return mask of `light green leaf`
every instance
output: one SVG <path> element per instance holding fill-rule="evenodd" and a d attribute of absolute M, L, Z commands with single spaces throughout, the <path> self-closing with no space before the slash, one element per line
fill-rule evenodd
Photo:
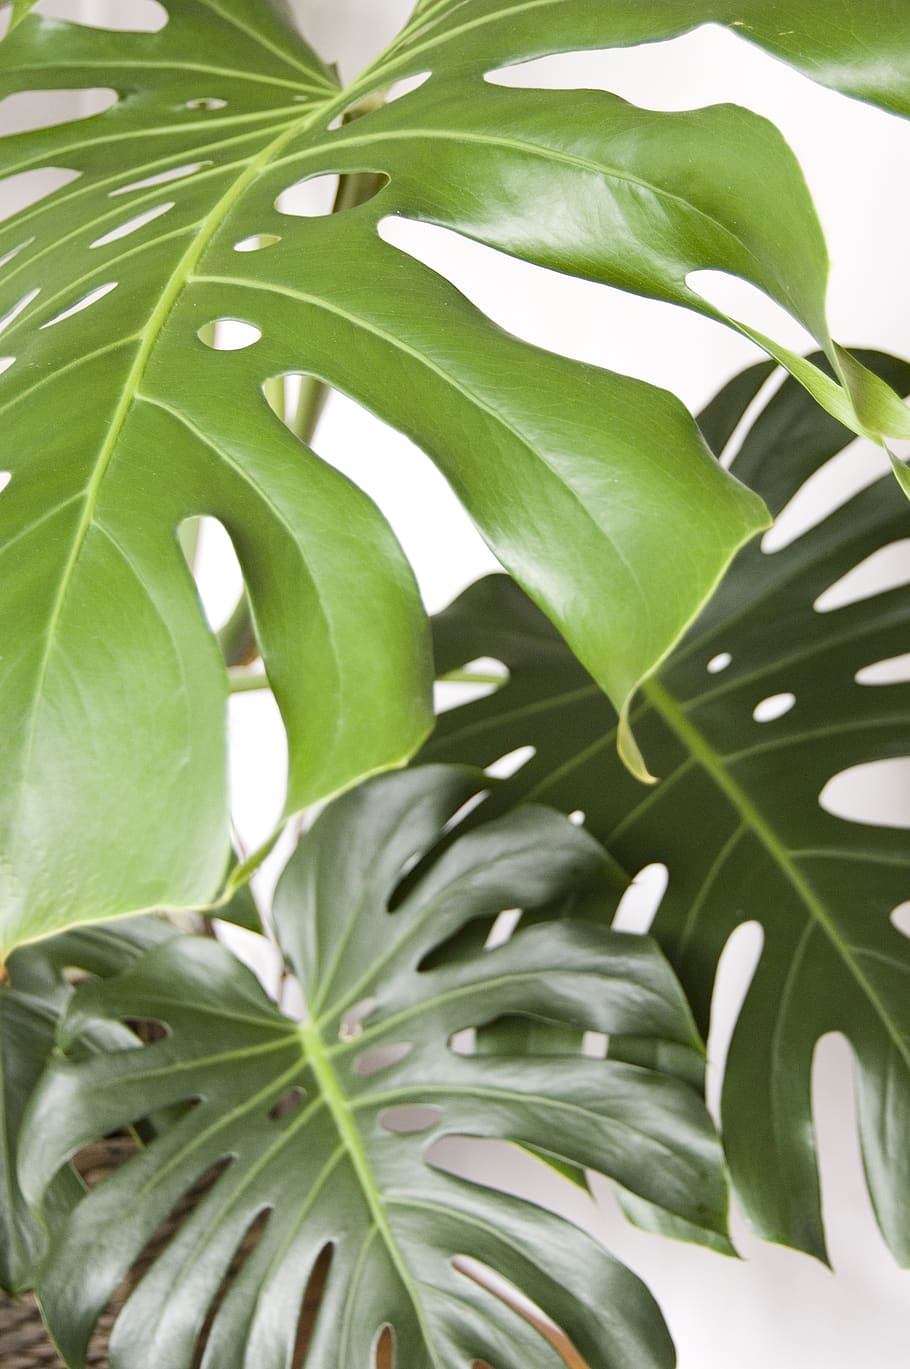
<path fill-rule="evenodd" d="M 17 1142 L 26 1104 L 46 1065 L 52 1051 L 58 1019 L 73 991 L 63 972 L 74 969 L 101 977 L 120 972 L 141 952 L 175 935 L 175 929 L 153 919 L 137 919 L 122 931 L 94 929 L 62 935 L 35 947 L 24 948 L 9 959 L 9 986 L 0 988 L 0 1241 L 0 1287 L 11 1292 L 30 1287 L 45 1239 L 42 1229 L 29 1210 L 20 1191 L 16 1173 Z M 53 1207 L 70 1207 L 82 1191 L 72 1171 L 64 1170 L 55 1183 Z M 81 1046 L 100 1045 L 102 1039 L 118 1044 L 123 1032 L 100 1031 L 96 1023 L 89 1034 L 83 1033 Z"/>
<path fill-rule="evenodd" d="M 764 1236 L 825 1257 L 810 1099 L 810 1072 L 816 1042 L 829 1031 L 844 1032 L 856 1058 L 861 1139 L 867 1180 L 881 1230 L 901 1264 L 910 1264 L 910 945 L 888 916 L 908 895 L 910 860 L 906 831 L 845 820 L 820 807 L 819 795 L 829 779 L 851 766 L 910 755 L 910 684 L 871 685 L 855 678 L 863 667 L 907 653 L 910 602 L 905 585 L 822 613 L 812 607 L 822 592 L 879 549 L 907 536 L 907 508 L 891 479 L 884 477 L 773 554 L 747 548 L 690 634 L 644 688 L 632 721 L 662 781 L 644 794 L 613 760 L 616 714 L 520 591 L 495 577 L 473 587 L 437 620 L 437 665 L 444 672 L 479 657 L 494 657 L 508 666 L 509 683 L 490 696 L 443 714 L 424 756 L 486 765 L 524 745 L 537 748 L 532 760 L 494 791 L 477 817 L 531 799 L 578 811 L 629 875 L 656 861 L 669 866 L 669 884 L 652 927 L 686 988 L 702 1031 L 707 1029 L 718 959 L 735 928 L 753 921 L 764 931 L 761 958 L 737 1024 L 726 1064 L 722 1103 L 724 1143 L 735 1186 L 753 1225 Z M 850 436 L 788 380 L 746 433 L 732 467 L 779 512 L 817 469 L 843 447 Z M 769 373 L 764 365 L 733 381 L 703 416 L 706 435 L 720 452 Z M 901 391 L 910 387 L 910 366 L 881 356 L 862 355 L 862 361 Z"/>
<path fill-rule="evenodd" d="M 338 116 L 383 84 L 383 61 L 345 92 L 290 29 L 282 7 L 227 0 L 177 0 L 159 33 L 116 33 L 29 16 L 2 44 L 0 90 L 108 85 L 120 97 L 107 113 L 7 139 L 4 164 L 11 175 L 56 166 L 79 177 L 18 216 L 0 236 L 2 300 L 10 365 L 0 379 L 0 405 L 13 477 L 0 502 L 4 586 L 1 738 L 5 784 L 0 804 L 0 952 L 68 925 L 158 906 L 193 906 L 213 898 L 227 862 L 223 668 L 176 543 L 179 524 L 202 513 L 220 517 L 239 552 L 264 662 L 287 727 L 290 747 L 289 812 L 408 757 L 429 727 L 429 661 L 425 624 L 412 576 L 389 530 L 369 500 L 292 436 L 270 412 L 261 390 L 272 377 L 299 370 L 350 393 L 416 440 L 440 467 L 500 559 L 555 622 L 621 710 L 711 593 L 732 554 L 765 521 L 761 503 L 714 466 L 689 415 L 675 399 L 644 384 L 556 358 L 504 335 L 447 283 L 378 237 L 385 214 L 436 217 L 469 234 L 475 213 L 517 241 L 546 220 L 553 241 L 540 243 L 539 260 L 574 271 L 576 245 L 553 218 L 552 205 L 567 195 L 618 209 L 636 172 L 634 154 L 617 179 L 608 171 L 630 113 L 605 96 L 601 147 L 576 152 L 588 106 L 497 91 L 447 57 L 426 89 L 335 130 Z M 733 270 L 770 248 L 759 226 L 790 197 L 771 185 L 765 204 L 722 203 L 727 164 L 693 175 L 693 203 L 670 215 L 660 246 L 623 248 L 661 275 L 660 252 L 701 264 L 709 243 Z M 276 209 L 277 196 L 296 179 L 339 170 L 374 171 L 386 187 L 369 203 L 330 218 L 302 218 Z M 808 312 L 818 304 L 824 267 L 822 243 L 792 159 L 766 127 L 744 115 L 736 133 L 754 133 L 793 194 L 793 239 Z M 663 137 L 710 152 L 717 122 L 709 115 L 653 125 L 641 157 L 670 183 L 647 192 L 661 220 L 679 189 L 659 148 Z M 247 325 L 248 348 L 211 350 L 211 323 L 227 317 Z M 455 177 L 450 205 L 441 187 L 443 165 Z"/>
<path fill-rule="evenodd" d="M 429 1147 L 443 1136 L 491 1137 L 543 1152 L 552 1163 L 600 1169 L 643 1199 L 717 1234 L 725 1230 L 725 1194 L 719 1147 L 696 1091 L 674 1072 L 569 1054 L 560 1059 L 458 1053 L 452 1034 L 516 1015 L 579 1029 L 635 1034 L 699 1061 L 701 1048 L 682 994 L 653 942 L 608 931 L 603 922 L 542 917 L 495 950 L 439 959 L 448 942 L 477 919 L 488 925 L 506 907 L 541 909 L 582 892 L 608 916 L 622 887 L 597 844 L 552 812 L 530 807 L 453 843 L 397 898 L 403 876 L 437 842 L 454 811 L 476 792 L 478 777 L 461 769 L 427 767 L 375 780 L 335 802 L 302 840 L 276 895 L 275 922 L 283 947 L 300 975 L 312 1016 L 303 1025 L 283 1018 L 248 970 L 217 944 L 195 938 L 153 951 L 116 980 L 80 991 L 65 1023 L 64 1046 L 86 1020 L 141 1015 L 166 1025 L 167 1037 L 145 1048 L 78 1062 L 56 1059 L 31 1110 L 22 1147 L 24 1185 L 35 1199 L 75 1147 L 152 1109 L 194 1102 L 177 1123 L 83 1200 L 56 1241 L 40 1286 L 41 1305 L 69 1366 L 81 1367 L 92 1324 L 150 1234 L 200 1175 L 225 1157 L 229 1164 L 127 1301 L 113 1329 L 111 1369 L 284 1369 L 292 1358 L 307 1281 L 322 1251 L 332 1249 L 327 1285 L 308 1353 L 307 1369 L 367 1365 L 382 1327 L 392 1327 L 397 1362 L 411 1369 L 451 1369 L 482 1359 L 502 1369 L 557 1369 L 564 1361 L 520 1313 L 458 1268 L 466 1258 L 494 1271 L 556 1321 L 592 1369 L 649 1369 L 674 1362 L 659 1312 L 640 1283 L 580 1230 L 532 1205 L 445 1174 Z M 222 1300 L 218 1288 L 256 1218 L 260 1235 Z M 433 1109 L 407 1126 L 398 1109 Z"/>

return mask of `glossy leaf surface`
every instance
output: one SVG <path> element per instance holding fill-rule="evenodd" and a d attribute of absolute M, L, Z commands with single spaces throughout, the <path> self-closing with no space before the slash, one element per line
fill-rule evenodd
<path fill-rule="evenodd" d="M 12 957 L 8 966 L 10 985 L 0 989 L 0 1258 L 0 1287 L 13 1292 L 30 1286 L 44 1241 L 44 1235 L 22 1196 L 16 1175 L 18 1138 L 25 1107 L 50 1057 L 59 1016 L 73 992 L 63 972 L 74 969 L 100 977 L 120 972 L 144 950 L 173 936 L 174 929 L 152 919 L 138 919 L 122 931 L 97 929 L 65 934 L 33 948 L 25 948 Z M 81 1192 L 74 1176 L 66 1170 L 56 1186 L 55 1204 L 71 1204 Z M 91 1040 L 100 1046 L 97 1024 Z M 81 1044 L 88 1044 L 84 1033 Z"/>
<path fill-rule="evenodd" d="M 516 774 L 497 785 L 480 814 L 530 799 L 578 812 L 630 875 L 657 861 L 668 865 L 670 882 L 653 923 L 706 1032 L 718 961 L 731 933 L 746 922 L 760 925 L 762 952 L 726 1057 L 722 1106 L 725 1147 L 737 1190 L 754 1225 L 765 1237 L 825 1255 L 810 1101 L 810 1072 L 816 1043 L 828 1032 L 843 1032 L 854 1051 L 864 1168 L 880 1227 L 899 1261 L 910 1263 L 910 994 L 910 945 L 889 916 L 910 894 L 910 855 L 906 830 L 840 818 L 820 805 L 819 795 L 833 775 L 856 766 L 910 755 L 910 684 L 859 682 L 858 671 L 907 652 L 910 605 L 905 584 L 817 612 L 814 602 L 854 567 L 907 535 L 907 507 L 889 476 L 872 484 L 774 553 L 746 549 L 699 621 L 642 694 L 632 719 L 662 780 L 644 793 L 613 760 L 616 715 L 532 604 L 495 576 L 473 587 L 437 620 L 437 668 L 446 672 L 482 656 L 500 659 L 509 669 L 509 683 L 494 694 L 443 714 L 425 756 L 487 765 L 526 746 L 537 750 Z M 733 467 L 779 513 L 820 467 L 841 450 L 850 435 L 817 410 L 790 380 L 762 408 L 739 448 Z M 730 384 L 703 417 L 706 435 L 720 451 L 769 372 L 757 367 Z M 910 385 L 910 368 L 887 358 L 866 356 L 864 360 L 902 391 Z"/>
<path fill-rule="evenodd" d="M 345 92 L 289 26 L 283 6 L 225 0 L 175 0 L 159 32 L 115 33 L 25 15 L 0 48 L 0 94 L 31 88 L 111 90 L 118 98 L 105 113 L 6 139 L 4 167 L 16 177 L 58 167 L 70 182 L 20 214 L 2 233 L 4 352 L 15 359 L 0 378 L 0 408 L 13 476 L 0 501 L 4 588 L 3 767 L 10 779 L 0 800 L 3 949 L 68 924 L 161 905 L 189 906 L 213 897 L 227 858 L 222 669 L 173 536 L 184 518 L 208 512 L 228 528 L 245 572 L 260 647 L 289 731 L 291 811 L 409 755 L 428 727 L 428 659 L 423 615 L 408 567 L 375 507 L 274 419 L 261 392 L 270 377 L 302 371 L 351 394 L 414 439 L 441 468 L 502 563 L 545 611 L 619 709 L 691 622 L 736 549 L 763 523 L 760 504 L 715 467 L 682 405 L 648 385 L 551 356 L 503 334 L 455 289 L 378 234 L 386 216 L 430 221 L 545 265 L 713 312 L 686 284 L 695 268 L 740 274 L 774 297 L 819 336 L 851 388 L 806 371 L 822 400 L 862 427 L 905 421 L 829 339 L 824 318 L 825 248 L 801 174 L 785 143 L 768 123 L 734 107 L 667 115 L 638 110 L 605 93 L 508 91 L 483 80 L 484 70 L 546 51 L 655 38 L 728 13 L 706 5 L 456 4 L 422 6 L 400 40 Z M 374 176 L 375 198 L 338 216 L 300 216 L 282 195 L 293 183 L 341 172 Z M 811 5 L 784 54 L 850 89 L 870 80 L 836 52 L 824 68 L 810 53 L 839 29 Z M 853 14 L 882 80 L 901 61 L 874 15 Z M 431 69 L 424 87 L 369 113 L 365 103 L 396 76 Z M 624 735 L 626 760 L 642 770 L 631 736 Z M 751 34 L 774 47 L 770 24 Z M 336 126 L 352 105 L 364 116 Z"/>
<path fill-rule="evenodd" d="M 81 1203 L 57 1241 L 39 1288 L 42 1306 L 69 1364 L 80 1367 L 92 1322 L 149 1236 L 201 1174 L 225 1158 L 228 1166 L 127 1302 L 113 1333 L 111 1368 L 283 1369 L 291 1362 L 307 1283 L 321 1251 L 333 1252 L 305 1369 L 368 1369 L 381 1328 L 392 1327 L 398 1363 L 413 1369 L 454 1369 L 481 1359 L 504 1369 L 565 1363 L 525 1318 L 458 1268 L 466 1258 L 496 1272 L 555 1320 L 593 1369 L 671 1366 L 674 1356 L 658 1310 L 639 1282 L 582 1232 L 536 1207 L 444 1173 L 427 1150 L 443 1136 L 495 1137 L 539 1150 L 554 1162 L 597 1168 L 654 1204 L 718 1233 L 725 1229 L 725 1195 L 719 1147 L 697 1093 L 683 1078 L 686 1059 L 698 1064 L 701 1047 L 680 989 L 653 942 L 606 929 L 621 886 L 598 845 L 551 811 L 530 807 L 456 841 L 399 899 L 392 898 L 413 861 L 436 843 L 447 820 L 476 790 L 477 777 L 460 769 L 426 767 L 372 781 L 335 802 L 302 840 L 276 895 L 276 929 L 303 985 L 313 1015 L 304 1026 L 282 1017 L 247 969 L 216 943 L 194 939 L 153 951 L 118 979 L 79 992 L 64 1027 L 67 1038 L 88 1019 L 142 1015 L 164 1024 L 168 1037 L 144 1049 L 81 1062 L 55 1061 L 31 1112 L 22 1150 L 26 1186 L 36 1197 L 77 1145 L 156 1108 L 195 1103 L 175 1125 Z M 640 1037 L 676 1056 L 678 1072 L 569 1055 L 515 1058 L 459 1053 L 451 1037 L 505 1015 Z M 438 950 L 478 918 L 488 923 L 507 907 L 541 909 L 582 891 L 603 908 L 603 922 L 543 917 L 496 949 L 440 960 Z M 222 1299 L 218 1288 L 246 1234 L 259 1218 L 260 1237 Z"/>

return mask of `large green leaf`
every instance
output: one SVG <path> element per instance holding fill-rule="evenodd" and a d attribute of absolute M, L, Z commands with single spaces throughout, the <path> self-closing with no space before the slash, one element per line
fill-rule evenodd
<path fill-rule="evenodd" d="M 910 851 L 904 831 L 843 820 L 820 807 L 819 794 L 830 777 L 854 765 L 910 754 L 910 687 L 906 682 L 872 687 L 855 679 L 862 667 L 906 653 L 910 603 L 905 586 L 823 613 L 812 608 L 819 595 L 872 553 L 907 535 L 907 508 L 889 478 L 871 485 L 779 551 L 745 550 L 690 635 L 643 690 L 633 721 L 662 780 L 654 790 L 642 792 L 612 758 L 617 717 L 532 604 L 501 578 L 486 579 L 472 588 L 437 620 L 438 666 L 447 671 L 481 656 L 498 658 L 509 668 L 509 683 L 492 695 L 444 714 L 424 756 L 487 765 L 525 745 L 537 748 L 532 760 L 496 788 L 481 812 L 496 812 L 529 798 L 585 813 L 585 822 L 631 875 L 651 862 L 666 862 L 671 876 L 653 928 L 686 987 L 701 1028 L 706 1030 L 718 960 L 733 930 L 753 920 L 763 928 L 762 954 L 729 1048 L 721 1103 L 725 1146 L 736 1187 L 755 1226 L 763 1235 L 823 1256 L 824 1247 L 810 1101 L 810 1071 L 816 1043 L 825 1032 L 843 1031 L 856 1055 L 861 1136 L 868 1184 L 882 1231 L 901 1263 L 910 1263 L 910 945 L 888 916 L 910 893 Z M 788 380 L 757 417 L 733 463 L 776 512 L 850 437 Z M 759 366 L 731 383 L 703 417 L 706 434 L 720 451 L 768 373 Z M 864 359 L 897 387 L 910 387 L 910 367 L 872 355 Z M 757 722 L 752 712 L 766 699 L 787 703 L 796 703 L 773 720 Z"/>
<path fill-rule="evenodd" d="M 10 365 L 0 383 L 12 481 L 0 500 L 4 587 L 2 684 L 4 789 L 0 802 L 1 950 L 73 922 L 210 899 L 225 868 L 224 675 L 173 536 L 183 518 L 209 512 L 227 525 L 244 567 L 260 645 L 290 735 L 289 811 L 408 756 L 427 729 L 428 664 L 422 613 L 407 565 L 374 506 L 286 431 L 264 402 L 265 380 L 300 370 L 349 392 L 414 438 L 440 466 L 502 562 L 551 618 L 620 710 L 710 595 L 731 554 L 763 521 L 759 503 L 714 466 L 684 408 L 654 387 L 556 358 L 504 335 L 448 284 L 378 235 L 383 216 L 430 220 L 544 264 L 713 312 L 686 284 L 691 270 L 709 268 L 744 276 L 800 318 L 824 343 L 853 396 L 817 369 L 801 373 L 823 400 L 861 428 L 901 427 L 905 411 L 829 340 L 824 319 L 825 248 L 801 175 L 782 138 L 765 122 L 737 108 L 668 115 L 635 110 L 605 93 L 503 91 L 483 80 L 483 67 L 565 47 L 653 38 L 725 13 L 703 6 L 556 3 L 423 5 L 401 39 L 344 93 L 292 29 L 279 2 L 250 7 L 237 0 L 175 0 L 159 33 L 113 33 L 25 15 L 0 48 L 0 94 L 31 86 L 111 88 L 119 98 L 106 113 L 5 140 L 8 172 L 67 169 L 78 177 L 20 215 L 3 233 L 3 305 Z M 329 219 L 281 213 L 275 202 L 289 183 L 335 171 L 369 172 L 386 185 L 369 203 Z M 339 117 L 399 75 L 432 67 L 425 87 L 339 127 Z M 222 317 L 262 331 L 254 346 L 215 352 L 197 334 Z M 817 5 L 799 25 L 801 52 L 830 30 Z M 853 29 L 882 39 L 876 18 L 853 16 Z M 627 733 L 625 757 L 642 769 Z"/>
<path fill-rule="evenodd" d="M 148 1017 L 166 1025 L 168 1037 L 148 1047 L 75 1063 L 56 1059 L 30 1112 L 21 1153 L 25 1183 L 34 1198 L 78 1145 L 153 1108 L 196 1103 L 173 1127 L 83 1200 L 56 1242 L 39 1287 L 42 1308 L 70 1366 L 80 1366 L 92 1324 L 133 1259 L 178 1199 L 218 1160 L 231 1162 L 129 1299 L 116 1325 L 111 1350 L 112 1368 L 285 1369 L 292 1359 L 304 1293 L 321 1251 L 333 1249 L 325 1295 L 306 1362 L 307 1369 L 367 1366 L 382 1327 L 393 1329 L 397 1363 L 412 1369 L 455 1369 L 481 1359 L 502 1368 L 565 1362 L 521 1315 L 458 1269 L 459 1258 L 494 1270 L 558 1323 L 593 1369 L 636 1369 L 673 1363 L 672 1347 L 656 1307 L 638 1281 L 579 1230 L 533 1206 L 449 1176 L 435 1165 L 428 1144 L 443 1135 L 502 1138 L 535 1149 L 556 1162 L 599 1169 L 646 1200 L 718 1234 L 725 1229 L 725 1195 L 719 1147 L 696 1091 L 682 1076 L 702 1052 L 683 995 L 652 941 L 608 931 L 604 921 L 544 918 L 493 950 L 440 960 L 436 952 L 468 924 L 516 905 L 531 909 L 583 891 L 609 915 L 622 886 L 598 845 L 550 810 L 529 807 L 454 843 L 395 904 L 402 877 L 477 786 L 477 776 L 456 768 L 426 767 L 372 781 L 334 803 L 304 837 L 281 883 L 274 908 L 277 934 L 300 976 L 311 1012 L 304 1025 L 283 1018 L 247 969 L 215 943 L 192 938 L 152 952 L 119 978 L 78 992 L 65 1025 L 63 1044 L 94 1018 Z M 458 1053 L 452 1034 L 515 1014 L 571 1027 L 636 1034 L 664 1047 L 679 1067 L 668 1072 L 575 1054 L 520 1058 Z M 218 1289 L 245 1234 L 266 1213 L 260 1238 L 223 1298 Z M 298 1107 L 281 1106 L 297 1090 Z"/>
<path fill-rule="evenodd" d="M 72 969 L 101 977 L 120 972 L 145 949 L 174 936 L 175 929 L 153 919 L 138 919 L 123 930 L 93 929 L 64 934 L 35 947 L 25 947 L 9 959 L 9 987 L 0 988 L 0 1225 L 0 1288 L 15 1292 L 30 1285 L 45 1236 L 21 1195 L 16 1174 L 16 1156 L 19 1132 L 26 1104 L 48 1061 L 53 1046 L 59 1015 L 73 992 L 63 973 Z M 81 1191 L 72 1174 L 65 1170 L 55 1189 L 55 1204 L 72 1203 Z M 94 1024 L 91 1034 L 81 1033 L 80 1046 L 109 1044 L 123 1036 Z"/>

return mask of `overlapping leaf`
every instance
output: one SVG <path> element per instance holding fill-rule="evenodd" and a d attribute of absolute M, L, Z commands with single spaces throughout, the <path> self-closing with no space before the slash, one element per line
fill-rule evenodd
<path fill-rule="evenodd" d="M 4 580 L 3 655 L 2 946 L 48 934 L 60 925 L 163 904 L 186 905 L 212 897 L 226 858 L 222 666 L 202 623 L 173 535 L 184 517 L 210 512 L 228 527 L 244 567 L 260 643 L 291 740 L 290 809 L 408 755 L 427 727 L 428 666 L 422 614 L 408 568 L 373 505 L 290 436 L 270 413 L 260 390 L 268 377 L 299 369 L 349 392 L 413 437 L 441 467 L 504 565 L 545 610 L 620 710 L 707 598 L 731 554 L 761 523 L 760 505 L 711 464 L 689 417 L 673 398 L 639 383 L 555 358 L 504 336 L 448 284 L 378 236 L 384 215 L 431 220 L 547 265 L 706 309 L 685 281 L 699 267 L 745 275 L 813 329 L 850 381 L 861 427 L 889 422 L 891 400 L 833 347 L 824 324 L 825 248 L 796 162 L 771 126 L 739 109 L 656 116 L 603 94 L 506 91 L 483 81 L 484 67 L 573 46 L 653 38 L 723 14 L 707 8 L 571 3 L 424 5 L 395 45 L 344 93 L 294 33 L 279 3 L 249 7 L 236 0 L 175 0 L 160 32 L 115 34 L 25 15 L 4 42 L 0 89 L 109 87 L 119 98 L 105 114 L 10 139 L 4 165 L 15 175 L 55 167 L 79 176 L 16 219 L 3 233 L 3 304 L 9 365 L 0 384 L 12 479 L 0 502 Z M 332 218 L 294 218 L 275 207 L 290 181 L 338 171 L 375 173 L 388 184 L 369 204 Z M 433 71 L 427 85 L 391 105 L 334 128 L 348 107 L 417 67 Z M 218 318 L 236 318 L 263 334 L 251 347 L 213 352 L 197 335 Z M 816 5 L 798 27 L 800 51 L 831 30 Z M 826 403 L 853 414 L 844 391 L 805 372 Z M 877 19 L 853 19 L 886 45 Z"/>
<path fill-rule="evenodd" d="M 115 1325 L 111 1368 L 285 1369 L 292 1359 L 306 1286 L 322 1251 L 333 1251 L 325 1291 L 306 1361 L 307 1369 L 367 1369 L 383 1326 L 392 1327 L 398 1363 L 413 1369 L 453 1369 L 482 1360 L 504 1369 L 563 1364 L 550 1343 L 482 1281 L 491 1268 L 555 1320 L 593 1369 L 636 1369 L 673 1363 L 672 1348 L 656 1307 L 638 1281 L 580 1231 L 533 1206 L 452 1177 L 436 1167 L 427 1148 L 441 1136 L 497 1137 L 530 1147 L 558 1162 L 598 1168 L 651 1203 L 716 1233 L 724 1230 L 725 1198 L 719 1147 L 695 1089 L 682 1077 L 701 1050 L 684 998 L 654 943 L 605 929 L 621 885 L 597 844 L 551 811 L 530 807 L 458 840 L 395 902 L 402 878 L 476 786 L 477 776 L 460 769 L 427 767 L 371 781 L 332 805 L 303 840 L 281 883 L 275 909 L 277 932 L 303 983 L 312 1015 L 304 1026 L 283 1018 L 246 968 L 215 943 L 190 938 L 152 952 L 117 979 L 78 992 L 64 1034 L 74 1036 L 86 1019 L 144 1016 L 164 1024 L 168 1037 L 145 1048 L 79 1062 L 55 1061 L 31 1111 L 22 1148 L 25 1180 L 35 1197 L 77 1146 L 154 1108 L 193 1103 L 176 1124 L 85 1198 L 56 1242 L 39 1287 L 43 1309 L 70 1366 L 81 1366 L 91 1325 L 127 1268 L 176 1201 L 214 1164 L 229 1161 L 213 1187 L 132 1294 Z M 639 1035 L 679 1058 L 679 1073 L 571 1055 L 517 1058 L 458 1053 L 452 1035 L 515 1014 L 575 1028 Z M 513 906 L 539 908 L 581 891 L 600 898 L 605 921 L 541 919 L 496 949 L 441 960 L 437 952 L 467 925 Z M 254 1223 L 260 1236 L 225 1293 L 221 1282 Z"/>
<path fill-rule="evenodd" d="M 907 536 L 907 510 L 888 478 L 862 490 L 832 514 L 773 554 L 747 548 L 688 637 L 643 691 L 633 721 L 662 780 L 654 790 L 642 792 L 612 758 L 617 718 L 535 608 L 510 584 L 494 577 L 473 587 L 437 620 L 438 667 L 445 671 L 480 657 L 497 657 L 509 667 L 509 683 L 495 694 L 444 714 L 424 755 L 485 765 L 528 744 L 537 754 L 487 800 L 488 813 L 529 798 L 584 812 L 587 825 L 631 874 L 653 862 L 666 862 L 671 877 L 653 927 L 689 994 L 701 1027 L 706 1029 L 718 960 L 731 933 L 744 922 L 758 922 L 764 934 L 762 953 L 728 1052 L 722 1102 L 725 1145 L 736 1186 L 756 1227 L 766 1236 L 823 1256 L 824 1248 L 810 1102 L 810 1070 L 816 1043 L 826 1032 L 843 1031 L 856 1055 L 861 1136 L 867 1180 L 882 1231 L 901 1263 L 910 1262 L 910 994 L 910 945 L 888 916 L 910 893 L 910 851 L 904 830 L 844 821 L 821 808 L 818 795 L 830 777 L 854 765 L 910 754 L 910 684 L 859 684 L 857 671 L 907 652 L 910 603 L 905 586 L 822 613 L 812 608 L 820 594 L 873 552 Z M 776 512 L 850 437 L 788 381 L 756 418 L 733 463 Z M 731 383 L 704 416 L 705 432 L 720 451 L 768 372 L 758 367 Z M 910 384 L 908 366 L 874 355 L 863 359 L 901 390 Z M 752 713 L 764 699 L 781 705 L 774 720 L 756 722 Z"/>
<path fill-rule="evenodd" d="M 73 968 L 99 977 L 118 973 L 143 951 L 173 936 L 175 929 L 153 919 L 138 919 L 122 931 L 96 929 L 64 934 L 37 947 L 24 948 L 11 958 L 9 968 L 10 986 L 0 989 L 0 1215 L 0 1287 L 13 1292 L 29 1286 L 45 1238 L 22 1196 L 16 1174 L 18 1136 L 25 1107 L 45 1067 L 53 1046 L 58 1018 L 72 992 L 63 972 Z M 55 1189 L 55 1206 L 70 1205 L 79 1196 L 80 1188 L 70 1171 L 64 1171 Z M 101 1031 L 96 1023 L 89 1040 L 83 1032 L 81 1045 L 122 1045 L 123 1032 L 113 1033 L 108 1023 Z"/>

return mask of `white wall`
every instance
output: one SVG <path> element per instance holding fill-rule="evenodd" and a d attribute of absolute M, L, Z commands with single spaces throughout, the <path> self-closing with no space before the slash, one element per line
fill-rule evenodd
<path fill-rule="evenodd" d="M 760 1245 L 734 1220 L 743 1264 L 637 1233 L 624 1224 L 601 1184 L 596 1208 L 576 1192 L 547 1178 L 551 1200 L 596 1230 L 610 1247 L 643 1275 L 661 1302 L 678 1345 L 680 1369 L 906 1369 L 910 1352 L 910 1275 L 896 1271 L 877 1233 L 864 1189 L 856 1140 L 848 1056 L 842 1042 L 825 1041 L 818 1055 L 815 1093 L 833 1274 L 802 1255 Z M 517 78 L 530 84 L 602 86 L 646 106 L 671 110 L 727 100 L 744 104 L 776 121 L 802 160 L 828 235 L 832 258 L 831 315 L 834 332 L 842 341 L 910 353 L 910 285 L 906 268 L 907 166 L 910 162 L 910 125 L 817 87 L 724 31 L 706 31 L 648 50 L 568 56 L 534 63 Z M 758 355 L 747 342 L 697 317 L 513 262 L 438 230 L 406 225 L 407 244 L 515 333 L 562 352 L 662 383 L 697 408 L 728 377 Z M 416 567 L 427 606 L 434 611 L 494 563 L 439 477 L 411 446 L 349 401 L 334 397 L 315 443 L 320 453 L 363 484 L 387 513 Z M 284 746 L 273 707 L 263 695 L 234 700 L 234 780 L 239 827 L 250 846 L 266 835 L 281 803 Z M 316 45 L 349 76 L 386 42 L 408 10 L 407 0 L 294 0 Z M 216 616 L 229 607 L 234 591 L 233 571 L 214 538 L 210 544 L 206 592 Z M 797 348 L 805 344 L 801 331 L 765 302 L 731 296 L 731 305 Z M 719 1051 L 750 966 L 745 963 L 722 986 L 728 1009 L 711 1042 Z M 522 1182 L 539 1196 L 542 1172 L 529 1162 Z M 512 1156 L 502 1170 L 514 1182 L 517 1168 Z"/>

